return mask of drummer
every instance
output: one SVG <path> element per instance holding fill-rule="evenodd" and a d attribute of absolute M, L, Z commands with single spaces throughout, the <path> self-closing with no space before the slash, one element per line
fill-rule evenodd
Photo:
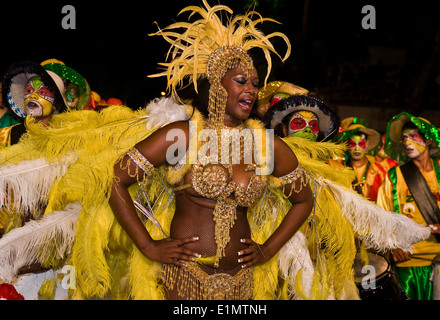
<path fill-rule="evenodd" d="M 431 227 L 431 236 L 427 239 L 414 244 L 413 253 L 405 252 L 400 249 L 391 250 L 392 260 L 395 264 L 395 271 L 403 288 L 411 300 L 431 300 L 433 296 L 433 287 L 431 279 L 433 269 L 432 264 L 436 256 L 440 254 L 440 200 L 439 189 L 440 165 L 438 145 L 440 141 L 440 131 L 427 120 L 402 112 L 391 119 L 388 124 L 386 140 L 386 153 L 395 159 L 406 155 L 406 164 L 391 168 L 378 191 L 377 204 L 387 210 L 403 214 L 420 224 Z M 403 150 L 402 155 L 397 154 Z"/>

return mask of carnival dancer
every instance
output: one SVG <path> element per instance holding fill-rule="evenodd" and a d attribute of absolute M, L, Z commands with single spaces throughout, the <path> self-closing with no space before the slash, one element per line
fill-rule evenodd
<path fill-rule="evenodd" d="M 341 241 L 356 231 L 370 246 L 385 250 L 401 247 L 409 250 L 412 244 L 428 236 L 429 230 L 398 214 L 385 214 L 360 199 L 359 195 L 344 186 L 354 176 L 330 169 L 325 162 L 316 159 L 335 154 L 333 147 L 300 139 L 284 140 L 272 136 L 261 122 L 251 119 L 257 94 L 258 78 L 248 53 L 249 48 L 262 48 L 267 58 L 274 49 L 266 37 L 254 27 L 260 22 L 267 21 L 255 12 L 231 18 L 224 27 L 219 15 L 232 13 L 228 7 L 220 5 L 210 7 L 205 0 L 202 7 L 186 7 L 194 20 L 199 13 L 202 18 L 191 23 L 177 23 L 156 33 L 171 41 L 170 62 L 165 64 L 171 97 L 156 99 L 144 109 L 135 111 L 120 106 L 104 108 L 101 112 L 77 111 L 54 115 L 50 126 L 42 128 L 31 122 L 29 133 L 17 144 L 0 151 L 0 185 L 7 184 L 14 188 L 14 198 L 20 206 L 32 207 L 41 202 L 46 205 L 44 216 L 30 228 L 17 228 L 0 238 L 0 279 L 10 279 L 21 265 L 34 261 L 54 266 L 59 258 L 75 269 L 75 287 L 70 289 L 71 299 L 158 299 L 171 298 L 338 299 L 358 298 L 352 275 L 354 247 Z M 224 123 L 235 128 L 222 132 L 242 134 L 245 141 L 233 147 L 234 153 L 214 143 Z M 17 182 L 20 178 L 31 189 L 38 185 L 40 193 L 23 192 Z M 330 212 L 316 208 L 315 194 Z M 318 252 L 310 253 L 306 245 L 311 242 L 317 244 Z M 188 79 L 191 83 L 186 92 L 178 90 Z M 341 279 L 331 271 L 337 267 L 345 275 Z M 33 167 L 23 171 L 23 160 Z M 312 257 L 318 263 L 307 268 Z M 280 286 L 280 278 L 287 281 Z M 182 33 L 174 32 L 181 27 Z"/>
<path fill-rule="evenodd" d="M 305 175 L 295 156 L 288 146 L 275 137 L 273 144 L 273 176 L 279 177 L 292 206 L 270 237 L 259 243 L 252 240 L 251 229 L 247 216 L 247 207 L 253 206 L 262 194 L 267 183 L 267 173 L 263 174 L 257 164 L 262 162 L 251 155 L 263 152 L 252 137 L 249 151 L 241 141 L 239 163 L 233 163 L 229 155 L 224 159 L 223 150 L 218 154 L 221 158 L 214 159 L 214 149 L 201 156 L 200 148 L 194 165 L 190 165 L 190 159 L 176 159 L 184 165 L 184 170 L 174 177 L 176 185 L 175 213 L 170 223 L 168 237 L 161 239 L 153 239 L 138 217 L 127 189 L 132 184 L 147 178 L 156 168 L 168 163 L 167 154 L 174 142 L 167 139 L 168 134 L 177 130 L 184 134 L 184 150 L 190 146 L 189 122 L 176 122 L 157 131 L 126 154 L 115 167 L 117 182 L 113 187 L 110 203 L 117 219 L 142 254 L 153 262 L 162 264 L 161 281 L 166 290 L 165 296 L 169 299 L 251 299 L 261 291 L 254 287 L 254 268 L 269 262 L 302 225 L 310 213 L 313 203 L 313 196 Z M 252 30 L 252 13 L 234 18 L 225 27 L 217 15 L 216 10 L 231 11 L 225 6 L 210 7 L 204 0 L 205 8 L 189 7 L 185 9 L 201 15 L 202 19 L 187 26 L 187 33 L 177 36 L 189 44 L 182 54 L 168 64 L 168 84 L 176 100 L 180 100 L 176 91 L 185 76 L 190 76 L 195 88 L 201 92 L 200 77 L 207 77 L 209 99 L 197 107 L 196 114 L 200 114 L 197 126 L 211 130 L 219 144 L 229 143 L 229 138 L 223 134 L 230 130 L 239 131 L 241 135 L 254 129 L 260 130 L 264 135 L 264 128 L 255 122 L 247 121 L 257 98 L 259 79 L 253 61 L 246 51 L 251 43 L 268 53 L 274 49 L 265 36 Z M 159 31 L 157 35 L 162 35 L 167 39 L 172 33 Z M 186 25 L 176 23 L 171 29 Z M 290 43 L 282 36 L 286 41 L 290 53 Z M 203 263 L 197 262 L 197 258 L 202 258 Z M 208 43 L 216 43 L 215 47 Z"/>
<path fill-rule="evenodd" d="M 347 142 L 349 149 L 346 159 L 345 164 L 353 168 L 356 173 L 356 179 L 352 184 L 354 189 L 371 201 L 376 201 L 377 195 L 377 191 L 384 178 L 386 173 L 383 169 L 377 165 L 374 157 L 367 154 L 370 150 L 376 148 L 380 140 L 380 135 L 376 130 L 369 128 L 365 121 L 355 117 L 347 118 L 341 121 L 341 127 L 345 129 L 333 138 L 335 142 Z M 334 166 L 334 162 L 329 163 Z"/>
<path fill-rule="evenodd" d="M 7 108 L 11 110 L 11 114 L 20 122 L 8 128 L 9 132 L 9 138 L 4 145 L 11 145 L 17 143 L 21 137 L 26 132 L 25 117 L 29 116 L 35 119 L 35 121 L 45 126 L 48 125 L 53 115 L 67 110 L 67 103 L 64 97 L 65 88 L 62 80 L 58 75 L 50 71 L 46 71 L 39 63 L 28 61 L 13 63 L 8 69 L 3 79 L 2 88 L 2 96 Z"/>
<path fill-rule="evenodd" d="M 391 168 L 379 190 L 377 204 L 387 210 L 397 212 L 408 217 L 419 224 L 429 226 L 432 233 L 430 237 L 415 244 L 412 254 L 399 249 L 391 250 L 391 255 L 395 265 L 395 271 L 403 288 L 411 300 L 430 300 L 433 296 L 433 287 L 431 279 L 433 270 L 432 263 L 436 255 L 440 254 L 439 236 L 440 232 L 439 188 L 440 174 L 438 154 L 438 145 L 440 141 L 439 130 L 425 119 L 403 112 L 391 118 L 387 128 L 385 151 L 391 156 L 406 159 L 404 164 Z"/>

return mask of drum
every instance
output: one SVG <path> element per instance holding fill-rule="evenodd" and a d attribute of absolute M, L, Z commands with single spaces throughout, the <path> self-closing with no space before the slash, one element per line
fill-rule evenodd
<path fill-rule="evenodd" d="M 365 266 L 362 260 L 360 254 L 356 255 L 354 263 L 354 274 L 356 285 L 359 291 L 359 295 L 362 300 L 408 300 L 407 296 L 401 287 L 393 271 L 392 270 L 390 262 L 383 256 L 373 253 L 368 252 L 368 261 Z"/>
<path fill-rule="evenodd" d="M 434 258 L 433 263 L 433 273 L 432 277 L 433 287 L 433 299 L 436 300 L 440 300 L 440 255 L 438 255 Z"/>
<path fill-rule="evenodd" d="M 64 274 L 59 270 L 48 270 L 46 271 L 36 272 L 32 272 L 26 273 L 19 275 L 12 280 L 12 283 L 17 291 L 19 293 L 23 296 L 25 300 L 38 300 L 42 298 L 39 295 L 39 291 L 42 285 L 45 280 L 49 280 L 56 277 L 55 291 L 54 300 L 64 300 L 68 299 L 68 291 L 65 287 L 62 282 L 62 277 Z"/>

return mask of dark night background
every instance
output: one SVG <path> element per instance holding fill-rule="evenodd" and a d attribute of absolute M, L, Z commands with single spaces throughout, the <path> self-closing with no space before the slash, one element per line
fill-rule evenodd
<path fill-rule="evenodd" d="M 260 28 L 267 34 L 276 30 L 286 33 L 292 42 L 292 56 L 283 64 L 273 56 L 274 67 L 270 80 L 284 80 L 305 87 L 328 102 L 339 114 L 341 118 L 349 116 L 361 116 L 374 128 L 382 132 L 392 116 L 403 110 L 426 118 L 440 127 L 440 12 L 433 1 L 404 2 L 398 1 L 373 1 L 261 0 L 225 0 L 220 2 L 229 6 L 238 14 L 252 6 L 265 17 L 275 18 L 283 24 L 264 23 Z M 59 59 L 82 74 L 88 81 L 92 89 L 97 92 L 105 99 L 116 97 L 132 108 L 137 109 L 160 94 L 165 88 L 165 80 L 160 78 L 150 79 L 146 76 L 158 72 L 157 62 L 163 62 L 168 46 L 162 38 L 147 36 L 158 29 L 152 22 L 157 21 L 160 27 L 164 27 L 176 20 L 177 13 L 184 7 L 191 4 L 202 5 L 202 0 L 190 0 L 154 2 L 143 2 L 127 0 L 118 2 L 64 1 L 44 6 L 42 2 L 16 2 L 8 4 L 1 12 L 2 42 L 0 71 L 2 75 L 10 63 L 25 60 L 41 61 L 51 58 Z M 61 12 L 64 5 L 73 5 L 76 10 L 76 30 L 63 30 L 61 23 L 64 16 Z M 376 29 L 363 30 L 361 23 L 363 16 L 362 7 L 366 5 L 373 5 L 376 10 Z M 285 46 L 280 42 L 279 50 L 283 53 Z M 211 0 L 209 5 L 215 5 L 219 1 Z M 183 15 L 178 21 L 186 19 L 189 15 Z"/>

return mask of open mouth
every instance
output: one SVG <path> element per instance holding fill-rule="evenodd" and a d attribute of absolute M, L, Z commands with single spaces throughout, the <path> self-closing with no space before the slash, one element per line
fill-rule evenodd
<path fill-rule="evenodd" d="M 251 111 L 252 107 L 252 100 L 248 99 L 242 99 L 244 100 L 240 100 L 240 102 L 239 102 L 242 109 L 247 111 Z"/>
<path fill-rule="evenodd" d="M 42 108 L 41 104 L 39 102 L 35 101 L 29 101 L 26 105 L 26 109 L 33 110 L 40 108 Z"/>

